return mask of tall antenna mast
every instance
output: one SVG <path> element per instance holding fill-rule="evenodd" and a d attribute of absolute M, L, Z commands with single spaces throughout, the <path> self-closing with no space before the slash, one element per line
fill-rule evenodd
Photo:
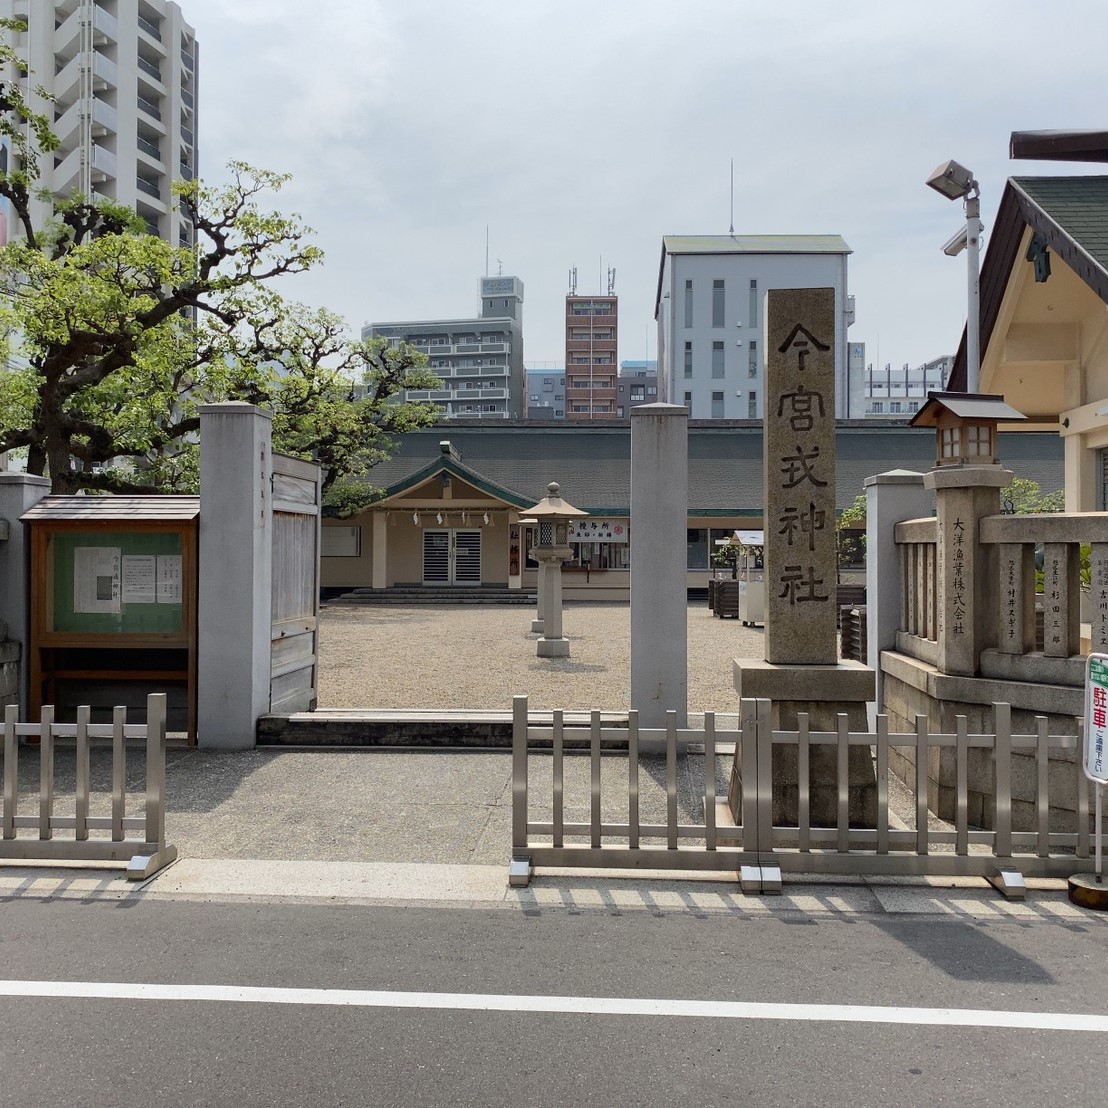
<path fill-rule="evenodd" d="M 730 228 L 729 233 L 734 236 L 734 160 L 732 156 L 730 163 Z"/>
<path fill-rule="evenodd" d="M 577 267 L 572 267 L 569 272 L 569 280 L 570 296 L 576 296 L 577 288 Z"/>
<path fill-rule="evenodd" d="M 607 273 L 607 295 L 614 295 L 614 288 L 616 272 L 615 267 L 609 267 Z"/>

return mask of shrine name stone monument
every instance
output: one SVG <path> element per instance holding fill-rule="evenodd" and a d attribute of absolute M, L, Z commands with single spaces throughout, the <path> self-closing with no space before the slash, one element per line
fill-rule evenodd
<path fill-rule="evenodd" d="M 764 421 L 765 659 L 734 659 L 734 684 L 740 698 L 769 698 L 774 728 L 796 729 L 798 712 L 808 712 L 811 731 L 836 731 L 838 714 L 846 713 L 852 731 L 867 729 L 867 703 L 875 697 L 875 671 L 859 663 L 839 660 L 836 621 L 835 296 L 833 288 L 768 291 L 766 313 L 766 388 Z M 835 826 L 837 815 L 837 755 L 833 744 L 812 744 L 810 759 L 810 819 L 813 826 Z M 851 746 L 849 760 L 849 817 L 852 825 L 876 825 L 876 783 L 869 747 Z M 795 826 L 798 812 L 797 747 L 779 746 L 773 752 L 773 823 Z M 728 802 L 737 822 L 741 817 L 741 761 L 737 752 L 731 775 Z"/>

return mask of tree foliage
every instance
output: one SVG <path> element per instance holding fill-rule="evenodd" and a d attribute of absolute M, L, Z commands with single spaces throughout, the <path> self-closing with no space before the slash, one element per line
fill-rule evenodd
<path fill-rule="evenodd" d="M 195 243 L 182 248 L 149 234 L 135 213 L 110 201 L 76 196 L 55 204 L 55 218 L 39 229 L 33 225 L 31 204 L 39 174 L 39 158 L 58 146 L 45 116 L 35 113 L 17 82 L 0 86 L 0 129 L 16 155 L 0 179 L 0 195 L 9 200 L 22 233 L 0 250 L 0 328 L 7 346 L 10 372 L 0 372 L 0 451 L 25 448 L 29 472 L 49 475 L 56 493 L 88 488 L 117 491 L 194 489 L 197 481 L 198 406 L 207 402 L 241 399 L 273 408 L 275 449 L 320 460 L 325 470 L 325 490 L 364 474 L 389 451 L 389 435 L 432 423 L 439 414 L 435 404 L 395 402 L 399 390 L 438 387 L 422 355 L 412 349 L 350 339 L 339 316 L 287 302 L 272 287 L 276 278 L 308 271 L 323 258 L 300 219 L 265 207 L 265 198 L 280 191 L 289 177 L 234 162 L 226 184 L 214 188 L 195 181 L 174 184 L 175 199 L 194 226 Z M 367 496 L 366 485 L 342 498 L 349 505 Z M 9 45 L 0 46 L 0 62 L 18 60 Z"/>

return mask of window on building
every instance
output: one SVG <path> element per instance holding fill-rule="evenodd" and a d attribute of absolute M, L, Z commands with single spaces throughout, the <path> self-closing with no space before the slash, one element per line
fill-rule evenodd
<path fill-rule="evenodd" d="M 692 342 L 687 340 L 684 344 L 684 378 L 691 378 L 693 374 L 692 355 Z"/>
<path fill-rule="evenodd" d="M 621 419 L 624 415 L 624 407 L 621 405 L 617 407 L 617 414 Z"/>
<path fill-rule="evenodd" d="M 648 396 L 656 396 L 658 391 L 656 386 L 649 386 L 646 391 Z"/>
<path fill-rule="evenodd" d="M 902 410 L 902 405 L 900 401 L 891 401 L 889 405 L 889 411 L 893 414 L 899 414 Z"/>
<path fill-rule="evenodd" d="M 749 309 L 748 313 L 749 321 L 749 326 L 754 327 L 758 325 L 758 288 L 756 279 L 751 279 L 749 285 Z"/>
<path fill-rule="evenodd" d="M 883 401 L 874 401 L 871 405 L 871 412 L 874 414 L 883 414 L 884 406 Z"/>
<path fill-rule="evenodd" d="M 692 570 L 709 569 L 709 536 L 707 528 L 688 528 L 687 533 L 687 569 Z"/>
<path fill-rule="evenodd" d="M 711 393 L 711 418 L 715 419 L 724 417 L 724 393 L 721 391 Z"/>
<path fill-rule="evenodd" d="M 714 341 L 712 345 L 712 365 L 711 374 L 713 378 L 722 378 L 725 376 L 724 355 L 724 341 Z"/>
<path fill-rule="evenodd" d="M 757 409 L 758 395 L 756 390 L 750 390 L 748 393 L 748 418 L 753 419 L 757 419 Z"/>
<path fill-rule="evenodd" d="M 693 283 L 691 279 L 685 281 L 684 298 L 684 327 L 693 327 Z"/>
<path fill-rule="evenodd" d="M 725 326 L 725 284 L 723 279 L 715 279 L 713 283 L 712 326 L 716 328 Z"/>
<path fill-rule="evenodd" d="M 752 378 L 757 377 L 758 373 L 758 359 L 757 344 L 756 340 L 751 340 L 749 344 L 749 360 L 748 375 Z"/>
<path fill-rule="evenodd" d="M 908 404 L 908 411 L 913 413 L 917 411 L 919 406 L 917 402 L 913 401 Z"/>
<path fill-rule="evenodd" d="M 692 392 L 686 391 L 684 395 L 683 405 L 689 410 L 690 418 L 692 413 Z"/>

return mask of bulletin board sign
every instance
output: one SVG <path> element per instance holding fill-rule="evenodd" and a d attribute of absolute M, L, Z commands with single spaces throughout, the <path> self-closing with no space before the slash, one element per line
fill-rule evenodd
<path fill-rule="evenodd" d="M 91 632 L 129 634 L 159 633 L 179 635 L 183 633 L 183 588 L 182 535 L 178 532 L 99 531 L 55 531 L 47 537 L 48 578 L 52 578 L 51 611 L 46 630 L 57 632 Z"/>
<path fill-rule="evenodd" d="M 116 703 L 141 711 L 148 691 L 165 691 L 169 698 L 170 731 L 185 731 L 195 743 L 199 500 L 194 496 L 48 496 L 21 517 L 30 528 L 30 593 L 31 623 L 29 701 L 34 715 L 43 704 L 53 704 L 63 723 L 76 704 L 91 704 L 94 717 Z"/>

